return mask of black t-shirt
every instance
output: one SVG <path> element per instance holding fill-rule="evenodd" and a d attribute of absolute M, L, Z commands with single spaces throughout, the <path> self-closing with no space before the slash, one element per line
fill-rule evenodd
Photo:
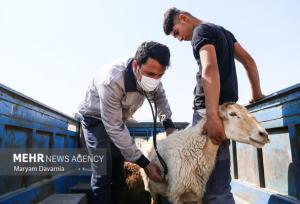
<path fill-rule="evenodd" d="M 199 66 L 199 71 L 196 76 L 197 82 L 194 92 L 195 97 L 194 102 L 194 109 L 200 109 L 205 108 L 205 100 L 202 82 L 201 77 L 202 68 L 199 53 L 200 48 L 206 44 L 210 44 L 214 45 L 216 52 L 220 76 L 220 93 L 219 104 L 222 104 L 226 102 L 236 102 L 238 99 L 238 87 L 234 57 L 234 43 L 237 41 L 232 33 L 220 26 L 209 23 L 204 23 L 195 28 L 193 32 L 192 40 L 191 44 L 192 44 L 194 56 Z"/>

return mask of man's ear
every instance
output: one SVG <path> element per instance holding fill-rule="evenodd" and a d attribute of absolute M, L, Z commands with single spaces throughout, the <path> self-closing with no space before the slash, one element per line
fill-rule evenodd
<path fill-rule="evenodd" d="M 182 22 L 187 22 L 188 20 L 188 16 L 184 14 L 179 14 L 178 17 L 179 21 Z"/>
<path fill-rule="evenodd" d="M 132 64 L 133 66 L 133 71 L 136 72 L 138 71 L 138 64 L 136 60 L 133 60 Z"/>

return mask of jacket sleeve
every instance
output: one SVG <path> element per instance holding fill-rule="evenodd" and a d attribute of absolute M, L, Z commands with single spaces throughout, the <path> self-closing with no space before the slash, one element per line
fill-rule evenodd
<path fill-rule="evenodd" d="M 149 164 L 149 160 L 145 157 L 135 144 L 133 139 L 130 135 L 128 130 L 122 119 L 122 110 L 121 101 L 123 94 L 122 88 L 115 84 L 101 84 L 98 88 L 98 92 L 100 99 L 100 105 L 101 119 L 108 134 L 112 142 L 113 142 L 127 161 L 133 162 L 137 164 L 143 168 Z"/>
<path fill-rule="evenodd" d="M 162 83 L 160 83 L 155 94 L 154 99 L 155 102 L 157 106 L 158 115 L 159 119 L 162 123 L 165 129 L 170 128 L 175 128 L 174 124 L 171 118 L 172 114 L 168 101 L 166 97 L 165 92 L 163 88 Z"/>

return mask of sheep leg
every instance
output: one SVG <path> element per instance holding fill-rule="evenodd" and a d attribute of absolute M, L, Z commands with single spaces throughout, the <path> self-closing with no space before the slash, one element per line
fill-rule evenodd
<path fill-rule="evenodd" d="M 156 193 L 151 192 L 150 195 L 151 193 L 151 204 L 158 204 L 158 197 Z"/>

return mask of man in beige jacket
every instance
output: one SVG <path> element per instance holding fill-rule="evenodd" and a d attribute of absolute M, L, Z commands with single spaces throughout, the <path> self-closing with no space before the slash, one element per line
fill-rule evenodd
<path fill-rule="evenodd" d="M 81 115 L 81 123 L 88 150 L 91 153 L 99 148 L 105 148 L 107 155 L 107 176 L 97 174 L 97 168 L 101 168 L 96 163 L 92 163 L 92 168 L 93 172 L 91 180 L 91 184 L 94 195 L 94 203 L 118 203 L 118 195 L 121 190 L 120 185 L 114 185 L 120 182 L 123 163 L 124 159 L 137 164 L 144 169 L 150 179 L 158 182 L 162 181 L 159 168 L 156 164 L 152 163 L 143 155 L 134 142 L 124 122 L 133 115 L 136 111 L 143 103 L 146 95 L 157 104 L 158 112 L 158 116 L 164 127 L 167 133 L 173 131 L 174 125 L 171 119 L 172 114 L 160 79 L 164 74 L 170 63 L 170 53 L 168 47 L 159 43 L 151 41 L 142 43 L 139 47 L 134 57 L 130 58 L 121 59 L 104 66 L 100 71 L 93 79 L 88 89 L 84 102 L 80 105 L 79 112 Z"/>

